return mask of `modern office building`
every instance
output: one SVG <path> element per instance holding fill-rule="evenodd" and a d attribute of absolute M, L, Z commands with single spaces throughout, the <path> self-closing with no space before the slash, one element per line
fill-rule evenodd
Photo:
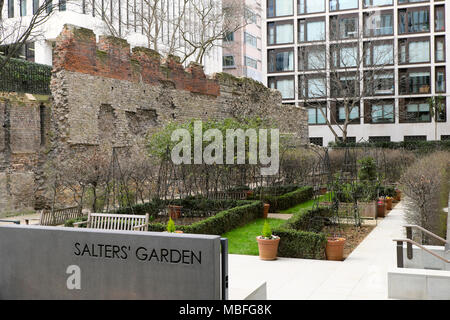
<path fill-rule="evenodd" d="M 3 26 L 9 25 L 14 26 L 20 25 L 25 26 L 39 7 L 46 1 L 50 1 L 55 7 L 54 12 L 46 22 L 39 29 L 36 36 L 24 46 L 17 57 L 38 63 L 52 65 L 52 45 L 62 29 L 64 24 L 70 24 L 94 30 L 96 35 L 114 35 L 126 39 L 132 47 L 139 46 L 154 48 L 149 42 L 151 38 L 157 39 L 157 50 L 162 53 L 174 42 L 177 49 L 175 55 L 182 56 L 191 49 L 179 33 L 179 29 L 175 27 L 176 23 L 184 24 L 184 29 L 194 36 L 199 34 L 198 29 L 201 24 L 193 13 L 195 9 L 188 1 L 185 8 L 182 0 L 78 0 L 5 0 L 2 13 L 4 21 Z M 218 42 L 204 58 L 205 73 L 210 74 L 222 71 L 222 48 Z M 8 39 L 1 39 L 0 53 L 8 49 Z M 185 65 L 195 60 L 195 55 L 185 61 Z M 220 11 L 222 7 L 218 6 L 214 10 Z"/>
<path fill-rule="evenodd" d="M 262 0 L 245 0 L 245 19 L 247 24 L 242 28 L 234 32 L 229 32 L 227 39 L 223 43 L 223 71 L 238 77 L 242 76 L 252 78 L 258 81 L 263 82 L 262 44 L 262 9 L 261 4 Z"/>
<path fill-rule="evenodd" d="M 267 19 L 263 26 L 263 62 L 266 73 L 265 84 L 281 92 L 284 103 L 308 108 L 310 142 L 325 146 L 336 140 L 327 123 L 331 125 L 339 135 L 341 123 L 350 118 L 347 135 L 349 141 L 382 141 L 441 140 L 450 138 L 450 118 L 444 105 L 449 105 L 449 78 L 447 65 L 450 60 L 449 42 L 446 33 L 450 28 L 450 5 L 446 0 L 267 0 L 262 15 Z M 345 107 L 346 91 L 350 85 L 358 93 L 352 95 L 351 110 Z M 440 103 L 430 103 L 432 97 Z"/>

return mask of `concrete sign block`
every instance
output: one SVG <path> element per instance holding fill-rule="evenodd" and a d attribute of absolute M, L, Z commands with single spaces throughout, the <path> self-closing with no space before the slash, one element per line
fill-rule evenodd
<path fill-rule="evenodd" d="M 0 299 L 206 299 L 221 299 L 220 236 L 100 230 L 53 227 L 5 225 L 0 227 Z"/>

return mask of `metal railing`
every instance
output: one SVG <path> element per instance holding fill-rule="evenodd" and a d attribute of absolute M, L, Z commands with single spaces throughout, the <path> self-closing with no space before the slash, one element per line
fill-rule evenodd
<path fill-rule="evenodd" d="M 448 246 L 449 242 L 445 239 L 427 230 L 422 227 L 415 225 L 405 225 L 407 239 L 395 239 L 392 241 L 397 242 L 397 266 L 402 269 L 404 265 L 403 260 L 403 243 L 406 242 L 407 244 L 407 257 L 409 260 L 413 259 L 413 245 L 417 246 L 417 247 L 426 252 L 434 256 L 442 261 L 446 263 L 450 263 L 450 261 L 445 258 L 440 256 L 432 251 L 428 249 L 424 246 L 412 240 L 412 233 L 413 229 L 421 231 L 423 236 L 424 233 L 441 242 Z"/>
<path fill-rule="evenodd" d="M 392 241 L 397 242 L 397 267 L 399 268 L 403 268 L 404 266 L 403 253 L 403 243 L 405 242 L 410 245 L 414 245 L 418 247 L 424 251 L 434 256 L 442 261 L 446 263 L 450 263 L 450 260 L 445 259 L 447 258 L 442 257 L 423 246 L 416 242 L 412 240 L 408 239 L 395 239 Z"/>

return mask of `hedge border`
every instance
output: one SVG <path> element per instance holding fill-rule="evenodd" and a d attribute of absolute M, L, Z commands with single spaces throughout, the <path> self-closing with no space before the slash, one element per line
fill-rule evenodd
<path fill-rule="evenodd" d="M 294 206 L 312 199 L 313 197 L 313 187 L 307 186 L 298 189 L 294 191 L 278 196 L 267 196 L 263 197 L 265 202 L 270 203 L 270 212 L 277 212 L 294 207 Z"/>
<path fill-rule="evenodd" d="M 325 250 L 327 239 L 326 235 L 321 231 L 325 225 L 326 218 L 331 216 L 331 210 L 326 207 L 320 207 L 313 209 L 303 209 L 296 213 L 280 227 L 273 229 L 272 233 L 280 237 L 280 241 L 278 251 L 278 256 L 283 257 L 296 258 L 317 259 L 321 260 L 326 259 Z M 304 229 L 310 229 L 307 231 Z M 318 217 L 318 219 L 313 218 Z"/>
<path fill-rule="evenodd" d="M 258 218 L 262 217 L 263 211 L 263 203 L 260 201 L 249 201 L 243 200 L 239 203 L 245 203 L 245 204 L 222 211 L 213 216 L 187 226 L 176 226 L 176 230 L 180 230 L 185 233 L 196 234 L 204 234 L 221 235 L 236 228 L 246 224 Z M 160 232 L 166 230 L 166 224 L 158 223 L 149 223 L 149 231 L 155 231 Z"/>

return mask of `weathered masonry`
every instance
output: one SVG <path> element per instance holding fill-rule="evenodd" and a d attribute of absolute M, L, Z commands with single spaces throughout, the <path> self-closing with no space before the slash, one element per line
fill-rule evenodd
<path fill-rule="evenodd" d="M 2 152 L 1 157 L 5 158 L 0 175 L 0 194 L 5 195 L 4 199 L 11 198 L 13 189 L 21 185 L 10 178 L 3 184 L 2 175 L 6 171 L 15 174 L 18 170 L 12 161 L 11 154 L 19 154 L 14 143 L 14 126 L 27 137 L 27 153 L 20 153 L 25 160 L 21 161 L 30 165 L 20 168 L 30 176 L 26 182 L 34 193 L 42 188 L 43 180 L 41 176 L 46 159 L 68 156 L 73 152 L 81 152 L 89 148 L 98 148 L 110 152 L 111 148 L 129 146 L 142 148 L 146 134 L 170 121 L 183 121 L 194 118 L 201 119 L 212 119 L 256 117 L 273 120 L 279 128 L 281 133 L 291 133 L 302 143 L 308 143 L 307 113 L 303 109 L 288 105 L 282 105 L 280 92 L 267 88 L 258 82 L 245 78 L 236 78 L 227 74 L 217 74 L 210 78 L 205 75 L 202 66 L 192 63 L 186 68 L 173 56 L 163 60 L 158 53 L 149 49 L 136 47 L 130 50 L 130 45 L 122 39 L 100 36 L 98 43 L 92 30 L 66 25 L 55 42 L 51 85 L 51 97 L 45 103 L 33 102 L 27 108 L 25 119 L 30 123 L 10 122 L 11 136 L 5 135 L 6 129 L 0 130 Z M 0 211 L 21 208 L 21 201 L 8 204 L 2 200 L 0 204 Z M 11 99 L 5 97 L 10 110 L 20 110 L 20 105 Z M 32 203 L 31 207 L 42 206 L 43 199 L 36 201 L 36 197 L 28 197 Z M 3 111 L 0 116 L 4 124 L 8 122 Z M 25 183 L 23 179 L 19 179 L 21 184 Z"/>

